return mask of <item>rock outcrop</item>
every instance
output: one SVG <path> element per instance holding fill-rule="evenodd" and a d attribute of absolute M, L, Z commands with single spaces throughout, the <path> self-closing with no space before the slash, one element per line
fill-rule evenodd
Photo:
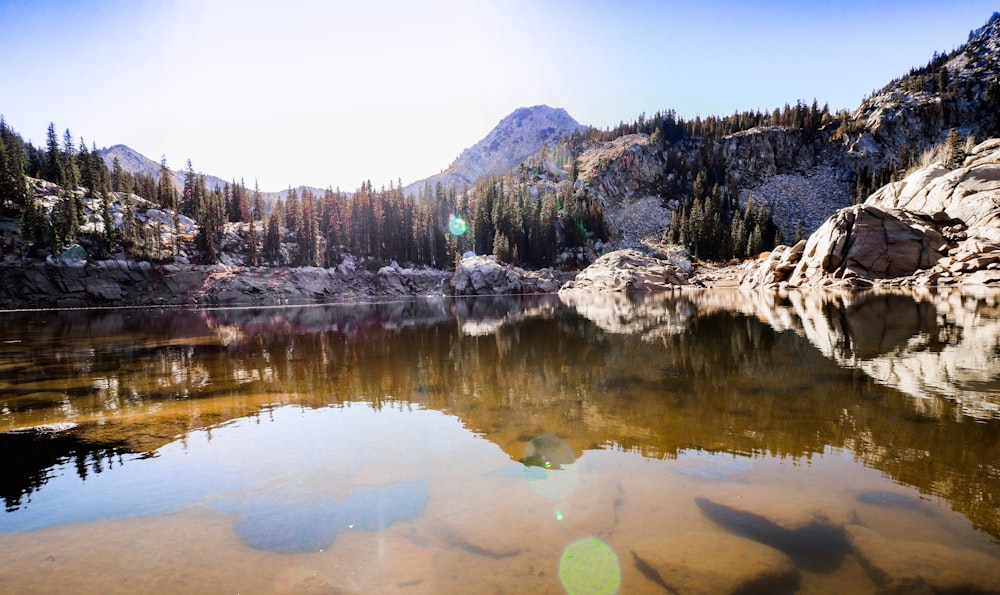
<path fill-rule="evenodd" d="M 754 128 L 733 134 L 725 138 L 721 148 L 728 165 L 745 183 L 753 180 L 760 181 L 780 173 L 809 170 L 817 164 L 817 157 L 823 147 L 818 138 L 804 139 L 802 129 L 790 130 L 783 127 L 772 126 L 764 128 Z"/>
<path fill-rule="evenodd" d="M 454 294 L 463 296 L 482 295 L 504 295 L 528 293 L 554 293 L 559 289 L 561 282 L 557 273 L 551 269 L 544 269 L 537 271 L 528 271 L 512 265 L 500 263 L 494 256 L 480 256 L 467 256 L 460 262 L 450 283 Z"/>
<path fill-rule="evenodd" d="M 951 170 L 938 163 L 916 170 L 901 181 L 888 184 L 874 193 L 862 204 L 839 210 L 812 234 L 804 246 L 780 247 L 751 267 L 741 280 L 744 287 L 774 286 L 785 284 L 792 286 L 869 286 L 875 283 L 905 285 L 976 284 L 1000 284 L 1000 139 L 993 139 L 975 146 L 960 168 Z"/>
<path fill-rule="evenodd" d="M 967 43 L 949 55 L 934 58 L 938 66 L 915 70 L 910 75 L 896 79 L 866 100 L 850 115 L 851 125 L 839 140 L 857 166 L 872 170 L 900 163 L 907 152 L 918 152 L 938 141 L 949 126 L 960 127 L 979 135 L 997 130 L 998 119 L 995 86 L 1000 80 L 996 64 L 1000 51 L 1000 16 L 995 14 L 984 26 L 971 33 Z"/>
<path fill-rule="evenodd" d="M 692 264 L 678 252 L 661 259 L 635 250 L 619 250 L 604 255 L 578 274 L 575 279 L 562 287 L 559 292 L 611 292 L 664 290 L 688 284 L 688 280 L 692 270 Z"/>
<path fill-rule="evenodd" d="M 625 199 L 642 197 L 651 194 L 660 177 L 664 175 L 664 158 L 656 143 L 647 134 L 631 134 L 606 142 L 598 143 L 584 151 L 577 159 L 578 175 L 573 192 L 578 196 L 601 202 L 605 208 L 619 206 Z"/>

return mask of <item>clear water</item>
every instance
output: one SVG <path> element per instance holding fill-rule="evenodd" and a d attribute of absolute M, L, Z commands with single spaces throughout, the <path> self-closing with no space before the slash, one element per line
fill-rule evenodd
<path fill-rule="evenodd" d="M 128 310 L 0 313 L 0 570 L 0 592 L 661 593 L 760 589 L 766 592 L 863 593 L 884 589 L 999 589 L 1000 561 L 1000 294 L 774 295 L 713 291 L 635 297 L 605 296 L 559 300 L 556 296 L 221 310 Z"/>

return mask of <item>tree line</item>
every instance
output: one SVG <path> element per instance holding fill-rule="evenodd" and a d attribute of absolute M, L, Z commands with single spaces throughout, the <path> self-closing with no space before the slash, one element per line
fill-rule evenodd
<path fill-rule="evenodd" d="M 94 257 L 105 257 L 120 251 L 130 258 L 161 260 L 178 255 L 181 240 L 192 244 L 197 262 L 218 263 L 227 227 L 240 239 L 233 248 L 249 266 L 336 266 L 347 253 L 378 266 L 393 261 L 438 267 L 451 266 L 464 251 L 495 255 L 504 262 L 540 267 L 555 264 L 559 250 L 583 246 L 588 237 L 608 239 L 602 209 L 573 198 L 566 184 L 561 194 L 535 191 L 528 182 L 508 175 L 484 178 L 463 191 L 426 184 L 415 196 L 407 196 L 399 183 L 376 189 L 369 180 L 352 193 L 329 189 L 318 195 L 308 189 L 288 191 L 287 196 L 268 208 L 256 183 L 251 191 L 242 180 L 211 187 L 188 160 L 180 189 L 175 186 L 173 172 L 162 157 L 157 176 L 124 171 L 116 156 L 109 170 L 97 148 L 88 149 L 82 138 L 77 143 L 67 129 L 60 141 L 53 123 L 49 126 L 46 145 L 40 148 L 24 142 L 0 117 L 0 213 L 21 219 L 22 244 L 26 251 L 47 250 L 54 254 L 75 243 L 82 243 Z M 59 197 L 51 212 L 43 212 L 25 175 L 57 184 Z M 191 220 L 199 229 L 193 238 L 184 238 L 182 221 Z M 449 232 L 449 223 L 456 218 L 463 220 L 462 234 Z"/>

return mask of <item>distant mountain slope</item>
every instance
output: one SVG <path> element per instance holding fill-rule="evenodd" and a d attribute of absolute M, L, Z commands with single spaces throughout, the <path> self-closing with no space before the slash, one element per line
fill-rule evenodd
<path fill-rule="evenodd" d="M 404 189 L 407 194 L 415 194 L 427 184 L 434 186 L 439 182 L 446 188 L 461 190 L 464 186 L 473 184 L 477 178 L 486 175 L 505 173 L 539 151 L 546 142 L 553 142 L 562 136 L 584 128 L 562 108 L 553 108 L 543 104 L 531 107 L 519 108 L 501 120 L 489 134 L 474 145 L 464 150 L 456 160 L 443 172 L 412 184 Z"/>
<path fill-rule="evenodd" d="M 109 170 L 113 168 L 113 161 L 116 156 L 123 170 L 133 174 L 139 173 L 151 176 L 154 180 L 158 180 L 160 167 L 159 163 L 123 144 L 118 144 L 111 147 L 105 148 L 99 150 Z M 279 191 L 261 191 L 267 209 L 279 198 L 283 200 L 287 198 L 289 190 L 287 188 Z M 177 169 L 171 168 L 174 182 L 178 191 L 183 189 L 185 166 Z M 205 174 L 207 188 L 221 187 L 231 182 L 213 175 Z M 307 189 L 316 195 L 322 195 L 325 190 L 314 187 L 300 186 L 295 189 L 300 197 L 303 190 Z M 252 189 L 252 181 L 245 181 L 251 191 Z"/>
<path fill-rule="evenodd" d="M 159 162 L 155 161 L 126 145 L 119 144 L 98 150 L 110 171 L 113 166 L 113 161 L 116 156 L 123 170 L 133 174 L 139 173 L 151 176 L 158 182 L 160 166 Z M 182 166 L 168 164 L 173 174 L 173 178 L 176 188 L 180 191 L 183 187 L 186 164 Z M 212 175 L 206 175 L 206 186 L 210 188 L 223 186 L 227 181 Z"/>

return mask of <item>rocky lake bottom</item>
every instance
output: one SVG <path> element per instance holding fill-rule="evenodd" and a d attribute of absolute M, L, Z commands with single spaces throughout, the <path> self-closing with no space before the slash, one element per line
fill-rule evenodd
<path fill-rule="evenodd" d="M 0 514 L 0 591 L 101 592 L 562 593 L 895 592 L 1000 592 L 1000 480 L 995 463 L 1000 395 L 1000 295 L 950 293 L 768 298 L 718 290 L 626 298 L 622 296 L 441 299 L 291 308 L 108 310 L 0 313 L 0 415 L 5 511 Z"/>

